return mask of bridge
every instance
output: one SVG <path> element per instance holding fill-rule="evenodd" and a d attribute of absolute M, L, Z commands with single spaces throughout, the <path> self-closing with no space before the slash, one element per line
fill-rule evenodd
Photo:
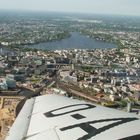
<path fill-rule="evenodd" d="M 47 66 L 47 70 L 60 70 L 58 69 L 64 70 L 68 70 L 72 69 L 72 64 L 68 64 L 58 63 L 52 63 L 45 65 Z"/>

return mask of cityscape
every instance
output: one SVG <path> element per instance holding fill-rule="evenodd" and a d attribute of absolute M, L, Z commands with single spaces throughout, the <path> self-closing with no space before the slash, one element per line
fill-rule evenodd
<path fill-rule="evenodd" d="M 140 115 L 140 16 L 126 16 L 94 14 L 90 14 L 54 12 L 22 12 L 1 10 L 0 15 L 0 140 L 4 140 L 8 134 L 11 127 L 16 119 L 26 100 L 40 96 L 54 94 L 67 97 L 71 99 L 76 99 L 99 105 L 134 114 Z"/>

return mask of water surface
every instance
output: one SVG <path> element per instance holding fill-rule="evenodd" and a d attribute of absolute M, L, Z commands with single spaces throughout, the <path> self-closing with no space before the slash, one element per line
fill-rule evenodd
<path fill-rule="evenodd" d="M 37 44 L 33 45 L 28 45 L 28 47 L 39 49 L 48 50 L 54 50 L 69 49 L 77 48 L 78 49 L 87 49 L 102 48 L 115 48 L 118 46 L 112 43 L 109 43 L 100 41 L 96 41 L 96 40 L 89 38 L 86 36 L 76 32 L 72 32 L 71 35 L 71 37 L 57 41 L 42 43 Z"/>

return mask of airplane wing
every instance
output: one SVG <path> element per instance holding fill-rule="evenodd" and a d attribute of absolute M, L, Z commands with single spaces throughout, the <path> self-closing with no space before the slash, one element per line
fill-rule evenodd
<path fill-rule="evenodd" d="M 133 114 L 117 110 L 104 107 L 87 102 L 69 98 L 63 96 L 55 95 L 44 95 L 27 100 L 19 114 L 10 130 L 6 140 L 140 140 L 140 116 Z"/>

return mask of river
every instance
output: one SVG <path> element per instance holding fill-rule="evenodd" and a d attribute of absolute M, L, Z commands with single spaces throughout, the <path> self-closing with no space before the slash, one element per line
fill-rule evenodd
<path fill-rule="evenodd" d="M 50 50 L 54 50 L 71 49 L 75 48 L 78 49 L 87 49 L 102 48 L 102 49 L 105 48 L 115 48 L 118 46 L 112 43 L 110 43 L 99 41 L 89 38 L 88 37 L 77 32 L 72 32 L 71 35 L 71 37 L 57 41 L 42 43 L 37 44 L 33 45 L 29 45 L 26 47 L 37 48 L 35 49 Z"/>

